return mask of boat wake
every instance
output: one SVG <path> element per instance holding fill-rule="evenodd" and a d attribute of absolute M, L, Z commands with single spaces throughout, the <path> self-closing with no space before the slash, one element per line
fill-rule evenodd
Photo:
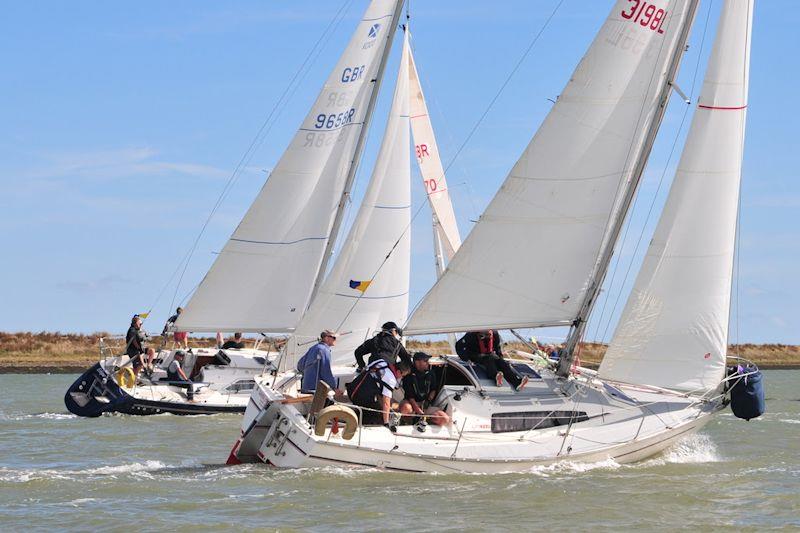
<path fill-rule="evenodd" d="M 76 415 L 68 413 L 60 413 L 42 412 L 44 413 L 22 414 L 12 414 L 0 413 L 0 420 L 9 421 L 18 421 L 35 419 L 58 420 L 74 419 L 78 418 Z"/>
<path fill-rule="evenodd" d="M 645 461 L 640 464 L 643 466 L 658 466 L 668 464 L 688 464 L 721 462 L 723 459 L 714 443 L 709 436 L 702 434 L 695 434 L 686 437 L 666 450 L 659 456 Z M 630 465 L 635 467 L 638 465 Z"/>

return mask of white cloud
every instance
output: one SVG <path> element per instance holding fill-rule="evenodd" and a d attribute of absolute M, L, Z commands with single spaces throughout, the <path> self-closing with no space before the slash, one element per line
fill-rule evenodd
<path fill-rule="evenodd" d="M 130 147 L 118 149 L 66 152 L 50 152 L 39 155 L 44 161 L 42 166 L 21 172 L 22 177 L 35 180 L 50 180 L 68 177 L 72 178 L 76 177 L 93 180 L 104 180 L 128 178 L 146 178 L 155 176 L 180 175 L 201 178 L 221 179 L 229 177 L 230 171 L 207 165 L 187 162 L 176 162 L 159 160 L 157 151 L 149 147 Z"/>

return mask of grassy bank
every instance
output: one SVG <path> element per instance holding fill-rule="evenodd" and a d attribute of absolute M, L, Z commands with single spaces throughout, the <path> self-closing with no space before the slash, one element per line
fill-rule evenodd
<path fill-rule="evenodd" d="M 119 347 L 124 343 L 108 334 L 100 332 L 88 335 L 80 334 L 65 334 L 57 332 L 20 333 L 0 333 L 0 372 L 6 373 L 19 372 L 78 372 L 94 364 L 100 357 L 100 339 L 105 337 L 106 343 Z M 738 355 L 754 361 L 762 368 L 800 368 L 800 346 L 777 344 L 744 344 L 729 347 L 729 354 Z M 606 349 L 606 345 L 589 343 L 582 346 L 580 355 L 583 366 L 593 367 L 599 364 Z M 434 354 L 449 353 L 449 348 L 446 342 L 414 341 L 408 341 L 408 348 L 411 352 L 421 350 Z M 189 339 L 192 346 L 214 346 L 215 338 L 193 338 Z M 508 349 L 519 349 L 527 351 L 526 347 L 519 343 L 509 343 Z M 153 339 L 154 346 L 159 344 L 160 338 Z"/>

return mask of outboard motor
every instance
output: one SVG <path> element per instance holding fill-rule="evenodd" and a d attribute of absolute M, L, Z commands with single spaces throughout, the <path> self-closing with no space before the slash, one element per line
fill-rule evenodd
<path fill-rule="evenodd" d="M 76 380 L 68 390 L 64 398 L 65 405 L 71 413 L 85 417 L 99 417 L 102 413 L 120 410 L 124 411 L 132 401 L 131 397 L 125 393 L 100 364 L 96 363 Z"/>
<path fill-rule="evenodd" d="M 766 410 L 765 403 L 765 396 L 761 373 L 758 368 L 752 365 L 742 366 L 741 365 L 728 372 L 735 384 L 730 388 L 731 406 L 732 412 L 736 417 L 748 420 L 755 418 L 764 414 Z"/>

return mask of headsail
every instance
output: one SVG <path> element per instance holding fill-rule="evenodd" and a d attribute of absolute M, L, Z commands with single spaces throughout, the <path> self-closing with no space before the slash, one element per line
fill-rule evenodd
<path fill-rule="evenodd" d="M 717 386 L 724 374 L 727 344 L 731 286 L 745 126 L 753 0 L 727 0 L 723 5 L 719 26 L 699 101 L 676 174 L 663 212 L 612 341 L 600 367 L 599 374 L 602 378 L 688 391 L 703 391 Z"/>
<path fill-rule="evenodd" d="M 372 0 L 346 49 L 330 75 L 311 110 L 255 200 L 188 303 L 175 327 L 190 331 L 287 331 L 293 329 L 306 308 L 315 278 L 319 269 L 349 169 L 357 163 L 355 153 L 361 131 L 368 119 L 367 110 L 384 50 L 392 34 L 393 22 L 402 0 Z"/>
<path fill-rule="evenodd" d="M 371 178 L 358 212 L 336 261 L 291 339 L 287 365 L 303 353 L 323 329 L 339 329 L 342 334 L 333 350 L 333 360 L 338 363 L 352 363 L 352 351 L 384 322 L 391 320 L 401 323 L 407 318 L 410 275 L 410 146 L 408 92 L 408 40 L 406 36 L 394 96 L 386 129 Z"/>
<path fill-rule="evenodd" d="M 412 316 L 405 330 L 410 333 L 458 331 L 489 327 L 497 329 L 571 324 L 578 315 L 601 249 L 611 214 L 625 186 L 631 180 L 638 148 L 642 146 L 647 128 L 655 119 L 669 65 L 679 44 L 690 0 L 640 2 L 618 1 L 548 116 L 436 285 L 431 289 Z"/>
<path fill-rule="evenodd" d="M 433 212 L 435 231 L 447 260 L 451 260 L 461 244 L 461 240 L 447 185 L 441 160 L 413 55 L 410 50 L 408 54 L 410 113 L 410 119 L 416 155 L 430 205 Z"/>

